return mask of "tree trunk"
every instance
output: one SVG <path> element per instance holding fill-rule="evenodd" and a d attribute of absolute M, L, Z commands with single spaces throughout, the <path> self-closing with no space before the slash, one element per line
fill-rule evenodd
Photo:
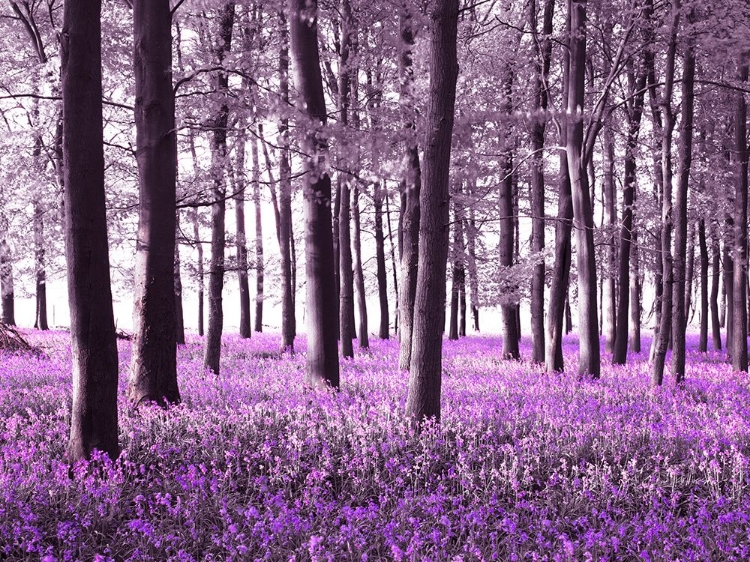
<path fill-rule="evenodd" d="M 12 265 L 12 253 L 9 245 L 4 238 L 0 242 L 0 288 L 2 311 L 2 323 L 13 326 L 16 326 L 14 306 L 14 287 Z"/>
<path fill-rule="evenodd" d="M 685 291 L 684 295 L 685 303 L 685 322 L 686 330 L 694 314 L 692 298 L 694 277 L 695 255 L 695 229 L 691 226 L 688 231 L 687 258 L 685 280 Z"/>
<path fill-rule="evenodd" d="M 291 16 L 290 29 L 291 51 L 295 69 L 295 83 L 299 92 L 299 109 L 311 122 L 302 139 L 302 153 L 309 155 L 305 157 L 304 193 L 306 234 L 305 243 L 306 260 L 307 352 L 306 380 L 312 387 L 325 386 L 339 388 L 339 371 L 337 339 L 335 318 L 331 313 L 336 307 L 331 202 L 331 179 L 321 168 L 327 149 L 325 143 L 317 129 L 325 125 L 327 116 L 322 82 L 318 44 L 316 0 L 290 0 Z"/>
<path fill-rule="evenodd" d="M 64 134 L 63 145 L 66 222 L 65 229 L 70 314 L 73 388 L 71 422 L 67 453 L 69 463 L 89 458 L 95 448 L 114 458 L 119 455 L 117 398 L 118 380 L 118 359 L 112 306 L 105 207 L 101 64 L 101 4 L 99 0 L 67 0 L 63 7 L 63 27 L 60 35 Z"/>
<path fill-rule="evenodd" d="M 532 169 L 531 176 L 531 207 L 532 219 L 531 250 L 537 261 L 532 272 L 531 289 L 531 311 L 532 359 L 533 363 L 544 363 L 545 356 L 544 299 L 545 277 L 545 264 L 543 256 L 545 244 L 545 233 L 544 160 L 543 155 L 548 103 L 547 80 L 549 76 L 552 44 L 551 39 L 554 8 L 554 0 L 545 0 L 543 17 L 541 41 L 537 39 L 537 0 L 532 0 L 529 4 L 529 20 L 534 37 L 535 67 L 534 98 L 533 110 L 536 118 L 531 130 Z"/>
<path fill-rule="evenodd" d="M 235 206 L 236 250 L 240 313 L 239 332 L 241 338 L 251 338 L 251 328 L 250 295 L 248 275 L 248 255 L 245 216 L 245 193 L 246 189 L 245 172 L 245 155 L 246 145 L 245 130 L 246 124 L 241 120 L 238 126 L 240 130 L 235 144 L 236 164 L 229 167 L 231 175 L 234 179 L 233 186 L 234 192 L 233 197 Z M 257 147 L 253 152 L 252 171 L 253 190 L 257 189 L 258 176 Z"/>
<path fill-rule="evenodd" d="M 671 104 L 674 81 L 676 48 L 680 14 L 679 1 L 676 0 L 672 7 L 671 37 L 669 42 L 665 72 L 665 86 L 663 98 L 658 101 L 663 104 L 662 115 L 664 122 L 661 138 L 661 155 L 662 223 L 661 227 L 662 281 L 661 312 L 658 331 L 655 340 L 652 374 L 652 384 L 657 386 L 662 384 L 666 352 L 670 341 L 672 323 L 674 284 L 672 244 L 673 213 L 672 190 L 672 136 L 675 120 Z M 651 90 L 652 103 L 655 103 L 655 85 Z M 649 85 L 653 86 L 653 78 L 649 76 Z"/>
<path fill-rule="evenodd" d="M 480 332 L 479 317 L 479 310 L 478 279 L 476 263 L 476 241 L 477 231 L 474 206 L 474 179 L 469 179 L 468 187 L 471 204 L 469 207 L 469 216 L 465 226 L 466 237 L 467 241 L 467 264 L 469 279 L 469 298 L 472 316 L 472 324 L 474 331 Z"/>
<path fill-rule="evenodd" d="M 690 176 L 692 156 L 694 100 L 695 52 L 692 40 L 687 40 L 683 59 L 682 106 L 680 140 L 680 155 L 679 176 L 675 198 L 674 226 L 675 230 L 674 259 L 674 287 L 672 315 L 672 335 L 673 347 L 671 371 L 676 383 L 681 383 L 685 377 L 686 347 L 686 328 L 689 305 L 686 301 L 687 271 L 688 218 L 687 213 Z M 687 24 L 692 24 L 694 19 L 692 9 L 686 16 Z"/>
<path fill-rule="evenodd" d="M 722 347 L 721 330 L 719 313 L 718 298 L 720 286 L 720 248 L 717 236 L 714 229 L 712 229 L 712 279 L 710 297 L 711 323 L 712 329 L 712 346 L 715 351 L 720 351 Z"/>
<path fill-rule="evenodd" d="M 251 145 L 253 164 L 253 198 L 255 213 L 255 252 L 256 286 L 255 319 L 254 332 L 263 332 L 263 319 L 265 270 L 264 255 L 262 217 L 260 182 L 260 172 L 258 148 L 258 141 L 254 138 Z M 273 184 L 273 180 L 269 183 Z"/>
<path fill-rule="evenodd" d="M 415 301 L 417 288 L 418 262 L 419 252 L 421 172 L 417 144 L 415 102 L 413 98 L 414 76 L 413 71 L 414 27 L 410 4 L 404 1 L 400 8 L 400 47 L 399 64 L 400 96 L 399 103 L 403 128 L 406 133 L 405 162 L 404 175 L 401 182 L 401 200 L 399 238 L 401 281 L 401 291 L 399 301 L 399 334 L 400 338 L 399 369 L 408 370 L 411 364 L 412 340 Z"/>
<path fill-rule="evenodd" d="M 197 286 L 198 308 L 198 335 L 203 337 L 204 333 L 204 266 L 203 245 L 200 236 L 199 222 L 197 209 L 194 209 L 192 214 L 193 218 L 193 231 L 197 252 Z"/>
<path fill-rule="evenodd" d="M 578 280 L 579 338 L 579 375 L 597 379 L 600 373 L 600 350 L 599 345 L 596 294 L 597 281 L 593 234 L 594 222 L 586 172 L 586 162 L 583 156 L 583 116 L 585 80 L 586 44 L 586 0 L 570 0 L 570 58 L 571 64 L 568 79 L 568 114 L 576 119 L 567 128 L 566 149 L 573 204 L 573 220 L 576 237 Z"/>
<path fill-rule="evenodd" d="M 617 299 L 615 277 L 615 271 L 617 267 L 617 237 L 615 236 L 617 223 L 615 177 L 615 140 L 612 125 L 608 124 L 604 129 L 603 173 L 603 217 L 604 227 L 607 232 L 607 255 L 606 272 L 603 279 L 602 317 L 603 331 L 605 338 L 605 351 L 611 354 L 614 350 L 616 331 L 616 319 Z M 627 294 L 627 290 L 622 291 Z"/>
<path fill-rule="evenodd" d="M 706 353 L 708 349 L 708 326 L 709 304 L 708 294 L 709 260 L 706 233 L 705 220 L 701 218 L 698 225 L 698 231 L 700 262 L 700 324 L 699 347 L 699 352 Z"/>
<path fill-rule="evenodd" d="M 293 268 L 292 263 L 292 218 L 291 199 L 292 195 L 289 126 L 288 117 L 282 116 L 279 123 L 280 152 L 279 169 L 279 220 L 281 271 L 281 292 L 282 316 L 281 339 L 280 348 L 282 352 L 294 353 L 294 342 L 296 334 L 296 320 L 294 296 L 295 284 L 292 273 Z M 283 104 L 289 105 L 289 68 L 288 25 L 284 15 L 284 10 L 279 10 L 280 24 L 280 40 L 281 46 L 279 55 L 280 97 Z"/>
<path fill-rule="evenodd" d="M 41 203 L 35 198 L 33 205 L 33 223 L 35 258 L 36 304 L 35 322 L 34 327 L 40 330 L 48 330 L 46 281 L 45 256 L 44 233 L 44 209 Z"/>
<path fill-rule="evenodd" d="M 409 388 L 406 406 L 406 416 L 420 422 L 429 418 L 440 419 L 440 405 L 442 362 L 442 330 L 445 324 L 446 265 L 448 246 L 449 198 L 449 171 L 458 69 L 457 56 L 457 40 L 458 0 L 436 0 L 433 10 L 429 61 L 430 75 L 425 150 L 425 183 L 420 195 L 419 263 L 414 318 Z"/>
<path fill-rule="evenodd" d="M 176 241 L 175 249 L 174 268 L 174 284 L 176 331 L 175 338 L 178 345 L 186 344 L 185 334 L 183 300 L 183 291 L 181 277 L 181 262 L 179 249 L 179 245 Z"/>
<path fill-rule="evenodd" d="M 208 323 L 203 361 L 203 367 L 218 375 L 220 371 L 221 342 L 223 327 L 223 306 L 222 297 L 225 267 L 224 259 L 225 245 L 225 206 L 226 190 L 225 173 L 227 153 L 227 131 L 229 110 L 228 105 L 228 74 L 219 71 L 216 80 L 216 89 L 220 96 L 220 105 L 217 115 L 213 118 L 211 146 L 213 181 L 212 190 L 213 201 L 211 205 L 212 220 L 211 237 L 211 257 L 209 273 L 209 306 Z M 235 4 L 227 3 L 220 11 L 219 35 L 216 52 L 218 63 L 222 64 L 226 54 L 231 48 L 232 35 L 235 13 Z"/>
<path fill-rule="evenodd" d="M 393 280 L 394 284 L 394 292 L 396 308 L 396 313 L 394 316 L 394 329 L 397 333 L 399 331 L 398 318 L 399 302 L 398 298 L 399 294 L 398 277 L 398 266 L 395 254 L 395 245 L 393 241 L 393 235 L 391 223 L 390 204 L 390 196 L 386 188 L 385 202 L 386 210 L 386 217 L 390 247 Z"/>
<path fill-rule="evenodd" d="M 387 279 L 387 275 L 384 242 L 385 240 L 383 228 L 383 199 L 382 188 L 380 182 L 376 181 L 373 186 L 373 194 L 375 221 L 375 235 L 377 279 L 380 316 L 380 320 L 378 336 L 381 339 L 389 339 L 389 317 Z"/>
<path fill-rule="evenodd" d="M 634 274 L 634 285 L 631 285 L 630 273 L 631 263 L 631 253 L 631 243 L 633 239 L 635 194 L 636 186 L 636 160 L 641 118 L 643 113 L 644 89 L 646 78 L 645 73 L 635 79 L 631 70 L 629 74 L 629 93 L 632 99 L 626 107 L 628 126 L 624 167 L 624 180 L 622 206 L 622 225 L 620 231 L 620 244 L 618 278 L 619 292 L 617 302 L 617 316 L 615 324 L 615 340 L 613 350 L 613 364 L 626 364 L 629 331 L 628 325 L 631 304 L 637 312 L 640 319 L 639 302 L 630 303 L 632 287 L 637 287 L 632 301 L 638 300 L 637 270 Z M 638 347 L 640 352 L 640 328 L 638 324 Z"/>
<path fill-rule="evenodd" d="M 500 223 L 500 264 L 509 273 L 513 265 L 514 243 L 513 205 L 512 156 L 507 152 L 502 156 L 501 173 L 504 178 L 501 185 L 499 209 Z M 516 302 L 505 300 L 509 298 L 501 296 L 502 328 L 502 358 L 516 360 L 520 359 L 518 322 Z M 509 100 L 509 89 L 506 83 L 506 100 Z"/>
<path fill-rule="evenodd" d="M 732 341 L 727 347 L 731 352 L 733 370 L 738 371 L 748 371 L 747 320 L 747 270 L 748 170 L 747 123 L 747 107 L 744 92 L 738 91 L 736 95 L 735 130 L 735 163 L 734 247 L 733 296 L 732 306 L 733 310 Z M 746 83 L 748 79 L 748 67 L 744 60 L 740 65 L 738 78 L 741 83 Z"/>
<path fill-rule="evenodd" d="M 357 328 L 357 332 L 358 342 L 360 349 L 369 349 L 368 320 L 366 302 L 366 293 L 362 260 L 360 215 L 359 206 L 359 189 L 355 186 L 351 202 L 351 211 L 353 222 L 353 263 L 357 302 L 357 309 L 359 313 L 359 320 Z"/>
<path fill-rule="evenodd" d="M 642 296 L 640 270 L 640 253 L 637 241 L 637 234 L 633 231 L 632 236 L 633 246 L 631 250 L 632 257 L 631 262 L 632 272 L 631 270 L 630 292 L 631 292 L 630 301 L 631 328 L 630 333 L 630 348 L 633 353 L 641 353 L 641 324 L 642 304 L 641 302 Z"/>

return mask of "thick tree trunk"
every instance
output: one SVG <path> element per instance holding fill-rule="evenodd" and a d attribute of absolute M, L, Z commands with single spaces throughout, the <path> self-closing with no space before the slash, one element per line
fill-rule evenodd
<path fill-rule="evenodd" d="M 672 335 L 673 347 L 671 371 L 676 383 L 681 383 L 685 377 L 686 347 L 686 329 L 689 304 L 686 300 L 687 272 L 688 218 L 687 214 L 689 187 L 692 157 L 694 100 L 695 55 L 693 42 L 688 39 L 683 58 L 682 101 L 680 136 L 680 155 L 679 176 L 675 198 L 674 225 L 675 229 L 674 260 L 674 287 L 672 315 Z M 688 24 L 692 24 L 694 17 L 691 9 L 686 18 Z"/>
<path fill-rule="evenodd" d="M 440 419 L 440 405 L 442 362 L 442 330 L 445 324 L 446 265 L 449 242 L 448 236 L 449 208 L 449 172 L 457 77 L 458 77 L 457 40 L 458 0 L 436 0 L 433 10 L 430 52 L 430 80 L 426 131 L 424 187 L 420 195 L 421 216 L 420 220 L 418 278 L 415 302 L 409 389 L 406 406 L 406 416 L 420 422 L 429 418 Z"/>
<path fill-rule="evenodd" d="M 732 303 L 733 313 L 732 338 L 731 344 L 726 347 L 731 350 L 732 364 L 734 371 L 748 371 L 747 320 L 747 263 L 748 177 L 747 116 L 747 107 L 744 92 L 738 90 L 736 94 L 735 128 L 735 178 L 734 239 L 733 299 Z M 748 65 L 743 61 L 740 65 L 738 78 L 741 83 L 746 83 L 748 79 Z"/>
<path fill-rule="evenodd" d="M 359 316 L 359 321 L 357 327 L 357 336 L 360 349 L 369 349 L 368 321 L 366 299 L 366 292 L 362 259 L 360 215 L 359 206 L 359 189 L 355 186 L 352 196 L 351 203 L 351 211 L 353 222 L 353 260 L 354 278 L 356 291 L 357 309 Z"/>
<path fill-rule="evenodd" d="M 700 262 L 700 324 L 699 347 L 699 352 L 706 353 L 708 349 L 708 341 L 709 291 L 708 287 L 709 267 L 709 260 L 706 233 L 705 220 L 701 218 L 698 225 L 698 231 Z"/>
<path fill-rule="evenodd" d="M 118 361 L 111 293 L 105 203 L 101 71 L 101 4 L 99 0 L 69 0 L 64 3 L 63 26 L 60 36 L 64 130 L 63 148 L 66 221 L 65 230 L 70 314 L 73 385 L 71 423 L 67 451 L 68 461 L 72 463 L 89 458 L 95 448 L 114 458 L 119 455 L 117 398 L 118 378 Z"/>
<path fill-rule="evenodd" d="M 294 342 L 296 334 L 296 320 L 294 296 L 295 284 L 292 272 L 293 268 L 292 263 L 292 213 L 291 204 L 292 192 L 289 131 L 288 117 L 281 117 L 279 125 L 280 150 L 279 169 L 279 224 L 281 271 L 281 292 L 282 316 L 281 339 L 280 348 L 282 352 L 294 353 Z M 289 66 L 288 29 L 283 10 L 279 10 L 280 24 L 280 40 L 281 44 L 279 57 L 280 97 L 284 104 L 289 104 Z M 336 312 L 338 304 L 334 303 Z"/>
<path fill-rule="evenodd" d="M 246 143 L 244 127 L 246 123 L 240 122 L 239 126 L 240 130 L 235 144 L 236 164 L 229 167 L 233 181 L 235 213 L 235 236 L 240 313 L 239 332 L 241 338 L 251 338 L 251 330 L 250 293 L 248 275 L 248 257 L 245 212 L 245 193 L 246 189 L 245 172 L 245 157 Z M 257 158 L 257 149 L 254 150 L 252 165 L 252 174 L 253 188 L 256 189 L 259 172 Z"/>
<path fill-rule="evenodd" d="M 399 332 L 400 340 L 399 369 L 404 370 L 410 369 L 411 362 L 413 322 L 417 283 L 419 250 L 421 173 L 416 133 L 416 116 L 414 107 L 413 90 L 414 76 L 413 72 L 414 26 L 410 4 L 404 1 L 400 8 L 400 33 L 399 78 L 400 82 L 399 101 L 403 129 L 406 133 L 405 146 L 405 169 L 400 188 L 401 198 L 399 236 L 401 282 L 401 289 L 399 301 Z"/>
<path fill-rule="evenodd" d="M 225 268 L 225 206 L 226 190 L 225 173 L 227 153 L 227 131 L 229 110 L 228 105 L 228 74 L 219 71 L 216 81 L 216 89 L 221 97 L 218 113 L 213 119 L 213 132 L 211 140 L 212 167 L 213 175 L 211 214 L 211 257 L 209 273 L 209 310 L 203 364 L 204 369 L 209 370 L 218 375 L 220 371 L 221 342 L 223 327 L 223 301 L 222 297 Z M 228 3 L 219 11 L 220 23 L 216 54 L 218 62 L 222 64 L 227 52 L 231 49 L 232 35 L 235 13 L 235 3 Z"/>
<path fill-rule="evenodd" d="M 568 79 L 568 114 L 575 119 L 567 128 L 566 149 L 573 204 L 574 226 L 576 237 L 578 279 L 579 365 L 579 375 L 596 379 L 600 373 L 600 350 L 599 345 L 596 294 L 597 283 L 593 233 L 594 224 L 585 161 L 583 153 L 583 116 L 585 80 L 586 44 L 586 0 L 570 0 L 570 10 L 569 17 L 571 21 L 570 58 L 571 64 Z"/>
<path fill-rule="evenodd" d="M 307 348 L 306 379 L 308 384 L 315 387 L 322 386 L 339 387 L 339 371 L 337 337 L 335 317 L 330 313 L 336 307 L 331 202 L 331 179 L 321 168 L 328 148 L 316 129 L 325 125 L 327 118 L 319 58 L 317 25 L 317 0 L 290 0 L 291 19 L 290 24 L 291 51 L 295 70 L 295 83 L 299 92 L 299 109 L 311 122 L 301 141 L 305 160 L 304 192 L 306 235 L 305 241 L 306 263 Z"/>
<path fill-rule="evenodd" d="M 500 198 L 498 213 L 500 217 L 500 263 L 508 272 L 513 265 L 514 247 L 514 211 L 513 206 L 512 155 L 505 153 L 501 166 L 501 173 L 504 178 L 501 185 Z M 515 360 L 520 359 L 518 322 L 516 302 L 507 300 L 509 297 L 501 295 L 502 331 L 502 358 Z M 509 96 L 509 89 L 506 84 L 506 96 Z"/>
<path fill-rule="evenodd" d="M 171 14 L 168 0 L 134 0 L 133 7 L 136 142 L 139 177 L 139 224 L 136 252 L 132 357 L 128 387 L 128 399 L 134 404 L 153 402 L 163 406 L 180 402 L 176 365 L 176 317 L 174 291 L 174 259 L 175 255 L 177 146 L 175 123 L 174 93 L 172 83 Z"/>
<path fill-rule="evenodd" d="M 554 0 L 545 0 L 543 18 L 541 39 L 537 38 L 537 0 L 532 0 L 529 4 L 529 20 L 534 38 L 534 51 L 536 56 L 535 69 L 536 75 L 534 85 L 534 112 L 537 116 L 531 130 L 532 169 L 531 176 L 531 205 L 532 219 L 531 250 L 537 262 L 532 272 L 531 287 L 531 311 L 532 359 L 533 363 L 544 363 L 545 359 L 544 296 L 545 282 L 545 265 L 543 254 L 545 243 L 545 231 L 544 160 L 543 155 L 548 103 L 547 80 L 549 76 L 552 44 L 551 39 L 554 8 Z"/>
<path fill-rule="evenodd" d="M 263 321 L 265 270 L 264 257 L 263 232 L 261 200 L 260 179 L 260 170 L 258 148 L 258 141 L 254 138 L 251 145 L 253 164 L 253 199 L 255 214 L 255 258 L 256 280 L 256 294 L 255 309 L 254 332 L 263 332 Z"/>

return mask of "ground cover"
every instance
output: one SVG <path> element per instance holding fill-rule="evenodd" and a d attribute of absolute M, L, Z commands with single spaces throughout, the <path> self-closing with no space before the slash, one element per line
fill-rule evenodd
<path fill-rule="evenodd" d="M 397 343 L 372 341 L 372 351 L 342 363 L 342 391 L 337 394 L 309 391 L 303 384 L 304 358 L 275 355 L 277 336 L 255 334 L 251 340 L 225 337 L 221 377 L 201 372 L 201 342 L 194 336 L 179 352 L 179 376 L 184 404 L 171 410 L 130 410 L 123 399 L 120 410 L 122 456 L 114 463 L 101 459 L 77 468 L 72 480 L 63 461 L 71 386 L 68 334 L 29 332 L 29 342 L 44 349 L 46 356 L 4 354 L 0 358 L 0 558 L 16 560 L 452 560 L 750 560 L 750 387 L 747 374 L 734 374 L 718 354 L 699 355 L 691 339 L 686 386 L 651 389 L 645 354 L 633 356 L 625 367 L 605 367 L 600 381 L 582 383 L 572 374 L 548 375 L 527 362 L 501 362 L 498 337 L 472 337 L 445 344 L 442 424 L 417 435 L 402 417 L 407 377 L 396 369 Z M 126 378 L 130 343 L 120 340 L 121 380 Z M 566 362 L 574 373 L 575 341 L 566 341 Z M 521 353 L 529 358 L 527 341 Z"/>

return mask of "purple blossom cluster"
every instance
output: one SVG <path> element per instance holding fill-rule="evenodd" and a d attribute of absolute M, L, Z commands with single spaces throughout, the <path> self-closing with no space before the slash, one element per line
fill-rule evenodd
<path fill-rule="evenodd" d="M 606 368 L 600 381 L 581 381 L 569 373 L 549 375 L 530 363 L 502 361 L 497 337 L 472 337 L 444 344 L 443 421 L 418 432 L 403 418 L 408 375 L 397 370 L 397 343 L 373 340 L 371 351 L 342 362 L 342 389 L 339 394 L 310 390 L 304 386 L 304 340 L 296 356 L 276 356 L 277 337 L 257 334 L 250 340 L 225 337 L 220 378 L 201 370 L 201 341 L 195 337 L 179 350 L 179 375 L 184 404 L 167 411 L 147 408 L 132 412 L 123 397 L 120 410 L 122 456 L 115 462 L 99 457 L 70 471 L 64 461 L 71 383 L 68 335 L 31 333 L 29 338 L 49 349 L 50 360 L 9 354 L 0 357 L 0 558 L 11 560 L 196 560 L 370 561 L 381 560 L 460 561 L 481 560 L 750 560 L 750 391 L 746 374 L 733 373 L 720 355 L 690 352 L 686 385 L 651 389 L 646 355 L 635 355 L 627 366 Z M 123 385 L 130 354 L 127 343 L 119 342 Z M 566 345 L 566 362 L 575 373 L 575 348 Z"/>

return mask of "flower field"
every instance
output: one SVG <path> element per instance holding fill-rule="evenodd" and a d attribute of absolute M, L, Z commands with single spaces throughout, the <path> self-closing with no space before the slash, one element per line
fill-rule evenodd
<path fill-rule="evenodd" d="M 202 344 L 196 337 L 179 349 L 179 375 L 184 404 L 167 412 L 156 409 L 130 411 L 123 397 L 120 410 L 122 456 L 115 462 L 99 459 L 75 469 L 72 479 L 64 462 L 71 383 L 68 334 L 30 332 L 29 340 L 48 349 L 49 358 L 5 355 L 0 360 L 0 560 L 275 560 L 284 561 L 395 560 L 444 561 L 497 560 L 750 560 L 750 392 L 747 374 L 734 374 L 718 354 L 698 355 L 690 339 L 686 386 L 651 389 L 646 353 L 634 356 L 626 367 L 606 367 L 599 382 L 581 382 L 572 374 L 549 375 L 527 362 L 501 362 L 498 338 L 472 337 L 444 344 L 443 422 L 417 434 L 403 418 L 408 376 L 396 370 L 397 342 L 372 341 L 372 350 L 342 364 L 341 393 L 312 392 L 303 385 L 304 355 L 277 356 L 277 336 L 255 334 L 251 340 L 225 337 L 221 376 L 205 375 L 201 369 Z M 123 391 L 129 359 L 129 343 L 119 342 Z M 574 373 L 575 341 L 566 343 L 567 363 Z"/>

